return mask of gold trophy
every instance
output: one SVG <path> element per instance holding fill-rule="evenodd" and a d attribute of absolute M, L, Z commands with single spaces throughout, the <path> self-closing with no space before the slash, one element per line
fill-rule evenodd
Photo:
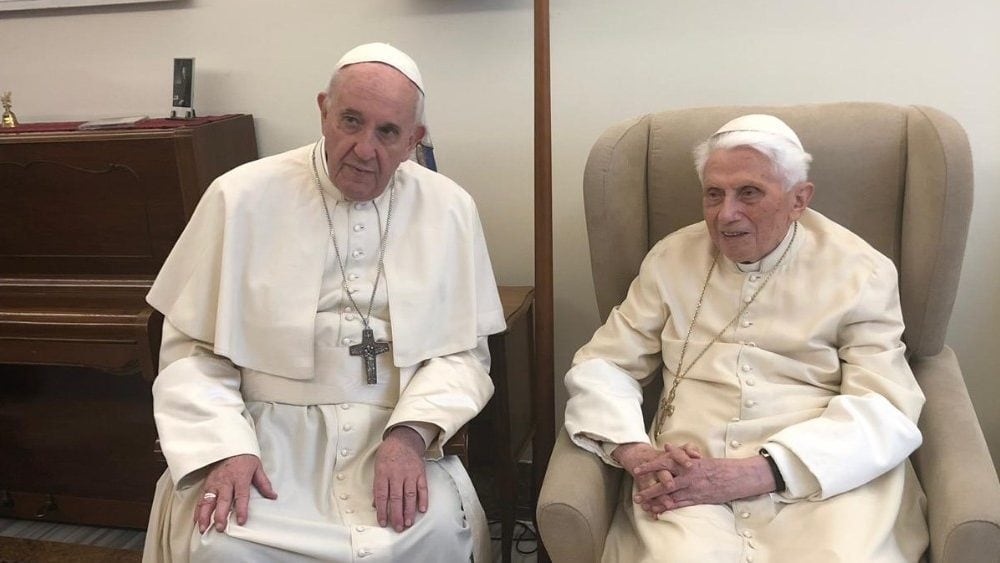
<path fill-rule="evenodd" d="M 0 97 L 0 104 L 1 102 L 4 110 L 2 117 L 2 123 L 0 127 L 5 128 L 14 128 L 18 126 L 18 122 L 16 116 L 11 109 L 11 92 L 7 91 Z"/>

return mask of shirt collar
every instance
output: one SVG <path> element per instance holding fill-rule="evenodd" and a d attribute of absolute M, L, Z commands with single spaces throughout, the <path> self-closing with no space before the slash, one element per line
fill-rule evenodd
<path fill-rule="evenodd" d="M 321 137 L 313 148 L 312 155 L 319 179 L 320 184 L 325 194 L 336 203 L 348 201 L 340 190 L 335 186 L 330 177 L 325 148 L 325 137 Z M 387 196 L 389 189 L 386 189 L 373 200 L 379 205 Z M 398 167 L 389 183 L 391 187 L 396 181 L 395 175 L 399 173 Z"/>
<path fill-rule="evenodd" d="M 321 137 L 312 150 L 313 167 L 317 172 L 318 180 L 323 191 L 327 197 L 337 202 L 343 201 L 345 199 L 342 193 L 333 183 L 329 175 L 329 171 L 326 158 L 324 137 Z"/>
<path fill-rule="evenodd" d="M 775 267 L 778 261 L 792 242 L 792 239 L 795 229 L 792 227 L 796 224 L 794 222 L 789 227 L 784 237 L 777 247 L 758 261 L 750 263 L 736 263 L 736 267 L 742 272 L 746 273 L 755 272 L 768 271 Z"/>

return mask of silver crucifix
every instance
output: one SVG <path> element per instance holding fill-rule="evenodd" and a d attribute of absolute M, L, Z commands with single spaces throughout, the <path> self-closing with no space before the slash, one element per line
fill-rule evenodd
<path fill-rule="evenodd" d="M 389 351 L 389 344 L 385 342 L 375 342 L 372 329 L 364 328 L 362 334 L 362 343 L 349 346 L 349 354 L 353 356 L 362 356 L 365 363 L 366 379 L 366 383 L 370 385 L 377 384 L 377 377 L 376 356 Z"/>

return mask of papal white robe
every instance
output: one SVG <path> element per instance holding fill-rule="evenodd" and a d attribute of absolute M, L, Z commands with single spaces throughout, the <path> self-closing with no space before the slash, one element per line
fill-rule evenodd
<path fill-rule="evenodd" d="M 502 311 L 474 204 L 463 190 L 446 178 L 405 161 L 398 169 L 390 189 L 371 202 L 346 202 L 327 177 L 320 143 L 245 165 L 221 177 L 210 187 L 147 298 L 165 317 L 160 373 L 154 384 L 154 412 L 168 470 L 158 483 L 144 555 L 144 561 L 467 561 L 474 551 L 477 562 L 489 558 L 484 516 L 466 472 L 454 456 L 442 457 L 442 444 L 484 407 L 492 393 L 486 336 L 504 328 Z M 427 465 L 429 512 L 418 515 L 413 527 L 401 533 L 377 525 L 372 500 L 374 454 L 386 430 L 400 423 L 414 427 L 428 440 Z M 252 489 L 248 522 L 240 527 L 232 514 L 225 532 L 199 534 L 192 521 L 208 465 L 237 453 L 258 455 L 279 497 L 269 501 Z M 371 323 L 376 340 L 392 343 L 390 353 L 377 356 L 378 384 L 366 385 L 362 359 L 348 354 L 349 346 L 359 342 L 378 267 L 379 241 L 389 222 L 384 274 L 373 301 Z M 331 241 L 313 170 L 327 196 L 345 266 L 345 285 Z"/>
<path fill-rule="evenodd" d="M 906 457 L 922 442 L 916 423 L 924 399 L 906 362 L 896 271 L 892 262 L 854 234 L 812 210 L 807 210 L 775 251 L 754 265 L 738 265 L 721 255 L 706 290 L 684 361 L 685 368 L 756 293 L 789 244 L 788 255 L 750 306 L 696 363 L 678 387 L 674 415 L 666 417 L 661 434 L 643 427 L 640 381 L 661 368 L 666 390 L 671 386 L 683 342 L 715 253 L 704 221 L 664 237 L 648 254 L 624 301 L 577 354 L 565 381 L 570 394 L 565 427 L 575 443 L 617 466 L 609 454 L 619 443 L 640 442 L 654 445 L 693 443 L 708 457 L 752 457 L 764 446 L 776 461 L 788 489 L 720 505 L 698 505 L 666 512 L 654 520 L 631 501 L 632 479 L 626 478 L 604 551 L 604 561 L 803 563 L 910 562 L 920 560 L 928 542 L 923 494 Z"/>

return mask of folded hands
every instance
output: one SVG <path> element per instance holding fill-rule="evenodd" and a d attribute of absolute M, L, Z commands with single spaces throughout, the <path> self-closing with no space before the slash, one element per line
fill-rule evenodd
<path fill-rule="evenodd" d="M 677 446 L 666 443 L 661 451 L 645 443 L 629 443 L 617 447 L 611 455 L 633 476 L 635 493 L 632 500 L 653 518 L 664 512 L 698 504 L 720 504 L 743 498 L 764 494 L 775 490 L 774 479 L 766 460 L 759 456 L 743 458 L 708 458 L 703 456 L 699 448 L 689 443 Z"/>

